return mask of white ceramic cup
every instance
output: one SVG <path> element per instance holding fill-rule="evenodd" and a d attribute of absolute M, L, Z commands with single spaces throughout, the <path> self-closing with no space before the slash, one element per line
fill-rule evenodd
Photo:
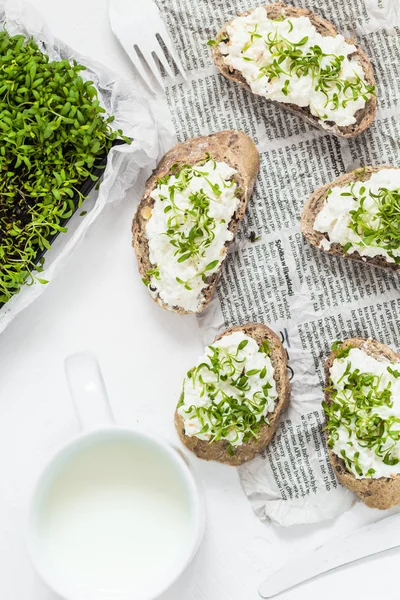
<path fill-rule="evenodd" d="M 194 476 L 189 462 L 182 453 L 160 438 L 115 424 L 102 377 L 96 358 L 87 352 L 67 357 L 65 364 L 68 383 L 82 430 L 78 436 L 57 451 L 44 468 L 38 480 L 31 501 L 27 537 L 27 547 L 31 562 L 42 579 L 51 589 L 67 600 L 151 600 L 160 596 L 182 573 L 194 557 L 203 535 L 205 518 L 203 493 Z M 140 497 L 142 504 L 135 504 Z M 154 528 L 152 522 L 154 506 Z"/>

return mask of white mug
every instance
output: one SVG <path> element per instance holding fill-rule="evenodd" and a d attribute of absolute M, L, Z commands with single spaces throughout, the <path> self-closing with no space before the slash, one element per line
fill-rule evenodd
<path fill-rule="evenodd" d="M 203 535 L 205 519 L 203 495 L 186 457 L 164 440 L 145 433 L 117 426 L 114 420 L 97 360 L 90 353 L 80 353 L 67 358 L 65 365 L 69 387 L 83 432 L 56 452 L 42 471 L 31 499 L 27 537 L 27 547 L 31 562 L 42 579 L 51 589 L 67 600 L 152 600 L 162 594 L 181 574 L 195 555 Z"/>

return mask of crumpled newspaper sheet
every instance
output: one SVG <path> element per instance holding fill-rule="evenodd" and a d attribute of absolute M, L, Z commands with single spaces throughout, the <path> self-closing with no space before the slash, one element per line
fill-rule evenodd
<path fill-rule="evenodd" d="M 112 125 L 115 129 L 121 128 L 125 135 L 133 139 L 132 144 L 114 147 L 109 153 L 108 162 L 98 191 L 94 190 L 81 208 L 88 213 L 84 216 L 80 216 L 81 210 L 77 211 L 68 224 L 68 232 L 57 237 L 50 251 L 46 252 L 44 270 L 40 277 L 50 282 L 61 270 L 79 243 L 83 240 L 85 233 L 102 212 L 106 205 L 118 203 L 137 180 L 140 171 L 145 168 L 153 169 L 158 158 L 173 142 L 174 136 L 167 126 L 160 126 L 154 115 L 154 111 L 159 112 L 159 101 L 151 97 L 144 88 L 134 82 L 116 78 L 114 73 L 92 60 L 80 55 L 66 44 L 53 37 L 42 16 L 30 5 L 21 0 L 5 0 L 0 3 L 0 26 L 5 27 L 12 36 L 19 33 L 33 37 L 40 47 L 52 60 L 73 59 L 87 67 L 86 71 L 81 73 L 82 77 L 93 81 L 99 93 L 99 100 L 108 113 L 116 117 Z M 16 315 L 46 291 L 47 284 L 34 283 L 31 287 L 26 285 L 0 309 L 0 334 Z"/>
<path fill-rule="evenodd" d="M 395 275 L 377 269 L 375 273 L 361 265 L 348 265 L 309 248 L 301 236 L 298 219 L 305 198 L 304 182 L 311 190 L 333 179 L 326 172 L 349 171 L 362 164 L 399 164 L 400 135 L 398 131 L 399 113 L 396 61 L 400 46 L 400 0 L 338 0 L 334 3 L 328 0 L 294 0 L 289 4 L 310 9 L 330 20 L 346 35 L 355 35 L 372 59 L 378 86 L 378 112 L 375 122 L 368 131 L 353 140 L 338 140 L 303 124 L 297 119 L 247 93 L 218 74 L 206 42 L 237 13 L 265 3 L 265 0 L 158 0 L 180 54 L 185 57 L 188 74 L 187 82 L 167 81 L 167 96 L 178 138 L 183 139 L 189 134 L 207 134 L 226 126 L 244 130 L 256 139 L 261 155 L 261 171 L 238 235 L 231 247 L 214 298 L 198 319 L 204 343 L 211 343 L 220 332 L 230 326 L 253 321 L 264 322 L 280 334 L 288 355 L 292 388 L 291 403 L 282 418 L 273 441 L 262 454 L 239 468 L 241 483 L 257 516 L 264 521 L 271 520 L 283 526 L 318 523 L 343 515 L 356 501 L 356 497 L 338 483 L 327 455 L 322 407 L 323 391 L 323 363 L 334 340 L 353 336 L 376 337 L 389 344 L 400 347 L 400 338 L 397 334 L 400 305 L 398 281 Z M 361 511 L 359 502 L 350 512 Z"/>

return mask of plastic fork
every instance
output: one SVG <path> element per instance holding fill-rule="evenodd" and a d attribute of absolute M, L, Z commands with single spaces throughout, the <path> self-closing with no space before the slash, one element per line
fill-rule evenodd
<path fill-rule="evenodd" d="M 158 8 L 153 0 L 110 0 L 109 15 L 111 26 L 114 33 L 119 40 L 141 77 L 153 93 L 157 93 L 150 72 L 163 88 L 163 80 L 159 65 L 162 65 L 166 73 L 175 78 L 175 73 L 168 61 L 168 53 L 179 71 L 186 80 L 186 75 L 178 54 L 173 45 Z"/>

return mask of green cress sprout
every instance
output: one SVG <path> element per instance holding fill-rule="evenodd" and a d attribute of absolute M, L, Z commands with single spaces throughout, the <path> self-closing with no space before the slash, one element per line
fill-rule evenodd
<path fill-rule="evenodd" d="M 248 345 L 248 340 L 242 340 L 234 353 L 230 353 L 227 349 L 214 346 L 207 347 L 209 361 L 192 368 L 187 374 L 187 378 L 192 380 L 193 385 L 201 385 L 201 395 L 207 395 L 212 402 L 210 406 L 190 406 L 186 413 L 197 417 L 202 425 L 201 434 L 209 433 L 211 442 L 216 442 L 235 432 L 236 437 L 233 441 L 238 439 L 239 433 L 243 433 L 243 443 L 252 438 L 258 439 L 261 426 L 270 422 L 263 413 L 269 400 L 271 385 L 268 381 L 262 387 L 262 391 L 255 392 L 251 397 L 248 391 L 252 388 L 249 383 L 249 376 L 258 376 L 261 381 L 267 376 L 267 367 L 246 371 L 244 364 L 245 358 L 241 359 L 239 353 Z M 206 382 L 201 375 L 208 370 L 215 374 L 217 378 L 217 383 Z M 229 385 L 235 389 L 235 394 L 227 395 L 218 383 L 228 381 Z M 266 339 L 259 347 L 259 352 L 269 357 L 270 350 L 269 343 Z M 226 450 L 233 456 L 234 448 L 230 442 Z M 184 405 L 184 393 L 183 391 L 178 407 Z"/>
<path fill-rule="evenodd" d="M 227 34 L 223 34 L 218 40 L 213 39 L 209 39 L 207 42 L 207 45 L 213 47 L 218 46 L 218 44 L 227 42 L 228 40 L 229 42 L 229 38 Z"/>
<path fill-rule="evenodd" d="M 399 418 L 392 416 L 384 418 L 377 414 L 376 409 L 382 407 L 392 408 L 393 404 L 392 394 L 390 385 L 382 390 L 380 385 L 381 377 L 375 374 L 362 372 L 358 369 L 353 369 L 349 361 L 340 381 L 344 382 L 344 390 L 337 390 L 331 380 L 328 390 L 331 400 L 329 404 L 324 401 L 323 406 L 326 417 L 326 429 L 328 433 L 328 444 L 332 449 L 338 437 L 338 427 L 343 426 L 348 432 L 350 446 L 353 434 L 361 447 L 372 449 L 385 465 L 396 465 L 400 460 L 391 454 L 400 440 Z M 369 477 L 375 473 L 375 469 L 370 469 L 364 474 L 358 462 L 359 452 L 355 452 L 354 457 L 350 459 L 345 450 L 341 450 L 341 457 L 344 461 L 348 469 L 353 470 L 360 476 Z M 351 346 L 342 347 L 341 342 L 335 342 L 332 347 L 335 356 L 340 359 L 348 356 Z M 400 372 L 388 365 L 387 370 L 395 378 L 400 377 Z"/>
<path fill-rule="evenodd" d="M 170 173 L 157 180 L 158 190 L 163 185 L 168 186 L 168 196 L 160 195 L 160 200 L 165 203 L 164 213 L 168 214 L 167 229 L 164 235 L 169 238 L 169 243 L 176 249 L 174 254 L 178 263 L 184 262 L 191 258 L 204 257 L 207 249 L 216 237 L 214 232 L 216 225 L 215 219 L 210 215 L 209 211 L 212 200 L 203 189 L 192 193 L 188 197 L 190 207 L 184 210 L 175 203 L 175 192 L 182 192 L 188 187 L 193 177 L 203 177 L 217 197 L 222 194 L 222 187 L 226 188 L 234 185 L 234 180 L 224 181 L 221 177 L 221 184 L 213 184 L 207 177 L 210 172 L 202 170 L 202 166 L 209 162 L 214 171 L 218 165 L 207 151 L 204 158 L 195 166 L 185 164 L 181 165 L 177 164 L 172 165 Z M 204 269 L 196 273 L 195 277 L 201 277 L 205 283 L 209 272 L 216 268 L 220 261 L 216 259 L 206 265 Z M 146 271 L 146 277 L 141 280 L 149 287 L 151 276 L 160 279 L 158 267 Z M 177 276 L 175 281 L 191 291 L 191 283 L 194 278 L 184 281 Z M 190 230 L 186 233 L 183 226 L 190 221 Z M 172 175 L 176 178 L 174 184 L 169 184 Z M 236 195 L 240 194 L 242 190 L 236 189 Z"/>
<path fill-rule="evenodd" d="M 360 247 L 361 245 L 377 247 L 384 249 L 397 265 L 400 263 L 400 257 L 395 255 L 392 251 L 400 249 L 400 189 L 392 190 L 385 188 L 379 188 L 378 193 L 374 194 L 371 190 L 367 190 L 365 186 L 360 187 L 359 191 L 356 194 L 354 182 L 340 195 L 353 198 L 358 204 L 358 209 L 350 211 L 351 219 L 348 227 L 360 236 L 362 240 L 362 244 L 349 242 L 344 247 L 346 253 L 353 247 Z M 363 207 L 368 193 L 372 199 L 377 209 L 377 213 L 372 222 L 373 228 L 371 225 L 371 213 Z"/>
<path fill-rule="evenodd" d="M 342 341 L 338 340 L 336 340 L 336 341 L 332 343 L 331 349 L 334 354 L 336 358 L 341 358 L 346 357 L 349 353 L 351 349 L 351 345 L 345 346 Z"/>
<path fill-rule="evenodd" d="M 375 91 L 375 86 L 369 85 L 358 76 L 354 82 L 342 79 L 340 76 L 344 55 L 325 54 L 319 46 L 315 45 L 304 51 L 302 47 L 306 44 L 309 38 L 305 36 L 297 43 L 290 41 L 277 33 L 270 33 L 266 36 L 265 43 L 272 59 L 271 63 L 260 68 L 259 78 L 266 76 L 270 81 L 282 74 L 290 78 L 294 76 L 301 77 L 310 74 L 315 84 L 315 91 L 321 91 L 326 97 L 325 107 L 335 109 L 346 106 L 349 102 L 354 101 L 361 95 L 366 102 Z M 254 31 L 250 31 L 250 40 L 242 49 L 242 55 L 251 47 L 255 39 L 261 36 L 256 31 L 256 26 Z M 290 92 L 290 79 L 286 79 L 281 92 L 287 96 Z M 324 67 L 322 65 L 322 60 L 328 57 L 332 60 Z M 244 60 L 254 62 L 253 58 L 242 56 Z M 289 20 L 289 33 L 293 28 L 293 23 Z M 345 97 L 339 101 L 339 95 L 341 91 Z M 331 95 L 332 88 L 337 90 Z M 283 19 L 275 19 L 279 21 Z"/>
<path fill-rule="evenodd" d="M 67 231 L 63 224 L 82 203 L 83 196 L 79 189 L 82 183 L 89 178 L 97 180 L 91 171 L 98 166 L 118 136 L 128 143 L 121 130 L 113 131 L 110 126 L 114 118 L 104 115 L 105 111 L 100 105 L 97 91 L 91 81 L 84 81 L 80 74 L 86 67 L 64 60 L 51 62 L 47 55 L 43 54 L 33 40 L 20 35 L 11 37 L 4 29 L 0 35 L 0 305 L 19 292 L 23 283 L 46 282 L 34 274 L 43 270 L 43 258 L 38 262 L 38 256 L 51 247 L 49 241 L 57 232 Z"/>

